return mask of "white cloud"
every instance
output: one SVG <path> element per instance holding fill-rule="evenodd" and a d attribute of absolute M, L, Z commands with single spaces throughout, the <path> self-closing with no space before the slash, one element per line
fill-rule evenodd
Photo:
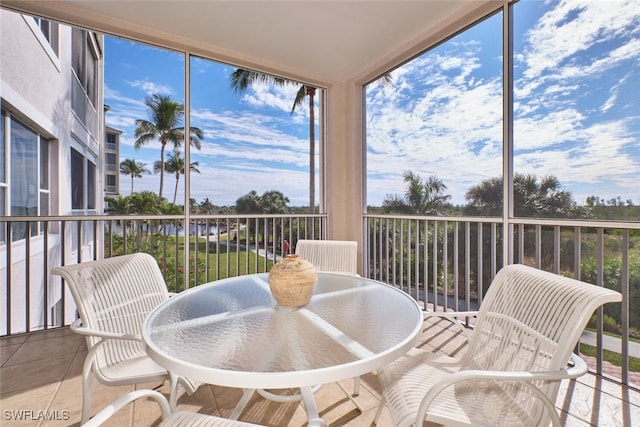
<path fill-rule="evenodd" d="M 193 110 L 191 116 L 193 125 L 201 128 L 205 135 L 201 152 L 192 148 L 190 162 L 198 161 L 201 174 L 194 174 L 191 184 L 191 197 L 199 201 L 207 197 L 216 204 L 232 205 L 238 197 L 254 190 L 261 194 L 265 191 L 277 189 L 289 197 L 292 205 L 304 205 L 308 203 L 308 160 L 309 140 L 304 138 L 297 138 L 286 131 L 290 123 L 272 116 L 242 111 L 213 112 L 209 110 Z M 154 161 L 159 160 L 159 143 L 151 142 L 139 150 L 133 150 L 132 127 L 121 137 L 121 159 L 132 158 L 144 161 L 151 170 Z M 134 190 L 158 191 L 159 179 L 157 175 L 135 179 Z M 164 197 L 172 201 L 174 180 L 173 175 L 165 175 Z M 178 199 L 179 203 L 183 200 L 184 182 L 181 178 Z M 129 188 L 128 183 L 122 186 L 123 194 L 128 194 Z M 121 116 L 115 116 L 110 119 L 122 122 Z"/>
<path fill-rule="evenodd" d="M 106 114 L 106 119 L 107 125 L 119 130 L 124 131 L 130 130 L 131 137 L 135 126 L 135 120 L 148 117 L 147 107 L 142 99 L 129 97 L 124 95 L 105 84 L 104 92 L 105 104 L 109 105 L 110 109 Z M 121 135 L 121 143 L 126 143 L 127 134 Z"/>
<path fill-rule="evenodd" d="M 584 52 L 591 46 L 611 40 L 630 31 L 638 33 L 637 25 L 640 18 L 640 9 L 635 1 L 627 0 L 623 1 L 614 0 L 610 1 L 592 0 L 563 0 L 543 15 L 536 25 L 528 33 L 528 48 L 525 52 L 526 70 L 524 74 L 526 78 L 536 78 L 541 76 L 547 71 L 555 72 L 557 67 L 566 65 L 566 61 Z"/>
<path fill-rule="evenodd" d="M 514 135 L 516 171 L 533 173 L 539 176 L 553 174 L 580 196 L 592 192 L 608 197 L 610 192 L 637 197 L 637 184 L 630 185 L 640 173 L 640 160 L 631 154 L 640 133 L 638 113 L 633 117 L 613 110 L 624 107 L 638 110 L 637 98 L 629 100 L 629 92 L 637 84 L 638 74 L 631 71 L 640 61 L 640 9 L 630 1 L 565 1 L 545 3 L 549 9 L 521 41 L 522 48 L 515 55 L 517 77 L 514 90 Z M 446 183 L 455 203 L 463 203 L 463 194 L 480 180 L 501 175 L 502 135 L 502 84 L 500 72 L 492 78 L 487 75 L 492 59 L 479 43 L 461 43 L 455 38 L 393 72 L 395 84 L 382 90 L 372 86 L 368 91 L 367 129 L 369 203 L 376 205 L 387 193 L 402 194 L 405 189 L 401 178 L 402 170 L 411 169 L 425 177 L 435 173 Z M 514 5 L 516 9 L 541 5 L 532 1 Z M 617 105 L 624 95 L 626 104 Z"/>
<path fill-rule="evenodd" d="M 394 79 L 391 89 L 371 87 L 369 91 L 367 112 L 368 180 L 368 198 L 370 204 L 379 205 L 387 194 L 401 194 L 406 190 L 400 174 L 405 170 L 412 170 L 424 178 L 435 174 L 448 185 L 447 193 L 453 195 L 453 203 L 464 203 L 464 193 L 469 189 L 469 182 L 477 182 L 500 173 L 502 122 L 502 81 L 498 78 L 485 79 L 473 74 L 480 66 L 480 49 L 476 43 L 458 44 L 454 48 L 454 56 L 441 53 L 421 57 L 404 66 Z"/>
<path fill-rule="evenodd" d="M 174 93 L 173 89 L 171 86 L 159 84 L 146 79 L 141 80 L 127 81 L 125 82 L 134 88 L 140 89 L 148 95 L 160 94 L 165 95 L 173 95 Z"/>
<path fill-rule="evenodd" d="M 272 109 L 289 114 L 294 123 L 299 124 L 309 123 L 309 119 L 308 98 L 306 98 L 301 105 L 297 105 L 292 114 L 292 109 L 300 86 L 296 84 L 274 85 L 263 83 L 257 83 L 250 86 L 242 96 L 242 100 L 248 105 L 252 107 L 259 108 Z M 318 95 L 314 97 L 314 101 L 317 111 L 319 99 L 319 94 L 317 90 Z M 318 117 L 315 118 L 317 123 Z"/>

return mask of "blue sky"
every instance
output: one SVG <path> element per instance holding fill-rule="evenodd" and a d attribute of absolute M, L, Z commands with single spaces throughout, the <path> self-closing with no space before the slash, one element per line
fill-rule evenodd
<path fill-rule="evenodd" d="M 588 195 L 640 202 L 640 9 L 634 1 L 612 0 L 571 0 L 550 2 L 525 0 L 515 6 L 514 117 L 515 172 L 556 176 L 580 205 Z M 466 191 L 484 179 L 501 176 L 502 134 L 502 88 L 501 15 L 495 15 L 392 72 L 392 85 L 371 84 L 367 91 L 367 200 L 369 205 L 380 205 L 387 194 L 403 194 L 402 172 L 409 169 L 424 177 L 435 174 L 445 183 L 454 203 L 463 204 Z M 205 131 L 202 151 L 192 151 L 192 161 L 198 161 L 201 174 L 192 175 L 192 197 L 199 201 L 207 197 L 217 205 L 232 205 L 237 198 L 251 191 L 281 190 L 295 206 L 308 204 L 308 112 L 305 107 L 289 115 L 296 87 L 255 86 L 239 96 L 229 89 L 229 76 L 236 68 L 209 60 L 191 58 L 191 122 Z M 184 55 L 106 36 L 105 41 L 105 103 L 111 106 L 106 124 L 123 131 L 121 139 L 121 159 L 132 158 L 146 163 L 149 169 L 159 157 L 159 142 L 137 151 L 133 149 L 135 119 L 148 119 L 143 97 L 158 92 L 184 103 Z M 158 191 L 159 176 L 151 175 L 135 180 L 134 190 Z M 175 178 L 166 175 L 164 196 L 172 201 Z M 121 192 L 128 193 L 130 181 L 121 176 Z"/>
<path fill-rule="evenodd" d="M 292 86 L 277 88 L 256 86 L 242 94 L 236 94 L 230 89 L 229 78 L 235 67 L 200 58 L 191 58 L 190 67 L 191 95 L 191 125 L 203 129 L 204 135 L 201 151 L 191 150 L 191 162 L 197 162 L 201 173 L 191 175 L 191 197 L 200 202 L 207 197 L 216 205 L 232 205 L 240 197 L 254 189 L 260 194 L 269 190 L 279 190 L 289 197 L 292 205 L 308 204 L 308 112 L 305 108 L 290 114 L 296 88 Z M 146 164 L 151 171 L 154 161 L 159 160 L 159 142 L 150 142 L 138 151 L 134 149 L 135 119 L 149 119 L 144 98 L 156 93 L 172 96 L 174 100 L 184 103 L 185 60 L 184 55 L 112 37 L 105 37 L 105 101 L 111 108 L 107 115 L 107 125 L 122 131 L 120 159 L 133 158 Z M 147 190 L 157 192 L 159 187 L 159 176 L 153 174 L 134 181 L 134 191 Z M 163 196 L 172 201 L 175 177 L 166 175 Z M 126 195 L 130 188 L 128 178 L 121 175 L 121 192 Z M 183 191 L 178 191 L 178 204 L 183 200 Z M 180 189 L 184 189 L 184 179 L 180 179 Z"/>

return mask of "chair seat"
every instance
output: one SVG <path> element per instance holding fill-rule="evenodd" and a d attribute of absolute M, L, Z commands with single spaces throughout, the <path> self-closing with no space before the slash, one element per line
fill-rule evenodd
<path fill-rule="evenodd" d="M 140 343 L 135 343 L 139 345 L 140 351 L 136 354 L 128 353 L 125 359 L 120 358 L 114 359 L 109 363 L 104 363 L 95 368 L 96 377 L 101 382 L 107 385 L 126 385 L 169 380 L 170 376 L 167 370 L 153 361 L 144 350 L 144 346 Z M 180 377 L 177 379 L 186 393 L 191 394 L 195 392 L 201 383 L 184 377 Z"/>
<path fill-rule="evenodd" d="M 215 426 L 228 427 L 257 427 L 257 425 L 234 420 L 226 419 L 204 414 L 184 411 L 177 411 L 172 413 L 169 403 L 163 395 L 155 390 L 145 389 L 130 392 L 120 397 L 101 410 L 92 418 L 81 424 L 84 427 L 97 427 L 102 425 L 121 409 L 132 402 L 142 398 L 148 398 L 157 403 L 161 412 L 162 421 L 159 425 L 163 427 L 211 427 Z"/>
<path fill-rule="evenodd" d="M 509 394 L 517 394 L 511 389 L 508 395 L 504 389 L 506 383 L 486 380 L 462 381 L 444 389 L 430 406 L 427 420 L 452 426 L 481 426 L 510 425 L 519 426 L 536 425 L 537 420 L 533 420 L 526 414 L 519 410 L 520 404 L 511 400 Z M 380 380 L 383 386 L 385 401 L 389 403 L 388 407 L 395 426 L 410 425 L 415 421 L 416 414 L 425 395 L 437 382 L 461 370 L 457 359 L 415 349 L 391 364 L 380 375 Z M 529 390 L 521 383 L 509 383 L 508 388 L 519 387 L 522 395 L 529 395 Z"/>
<path fill-rule="evenodd" d="M 116 386 L 118 383 L 127 384 L 145 382 L 164 381 L 170 379 L 167 370 L 157 364 L 145 353 L 134 357 L 130 357 L 125 360 L 120 360 L 115 363 L 111 363 L 96 367 L 97 378 L 102 382 L 106 380 L 106 382 Z"/>
<path fill-rule="evenodd" d="M 184 427 L 188 426 L 195 427 L 254 427 L 257 425 L 234 420 L 226 419 L 203 414 L 184 411 L 177 411 L 172 414 L 159 425 L 162 427 Z"/>

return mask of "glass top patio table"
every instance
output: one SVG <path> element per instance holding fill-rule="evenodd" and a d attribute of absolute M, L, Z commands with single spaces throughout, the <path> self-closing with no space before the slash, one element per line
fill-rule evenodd
<path fill-rule="evenodd" d="M 145 321 L 142 335 L 150 357 L 173 374 L 212 384 L 253 390 L 264 389 L 300 388 L 309 419 L 319 419 L 312 396 L 311 386 L 353 378 L 379 369 L 406 353 L 416 344 L 422 325 L 422 312 L 415 300 L 402 291 L 380 282 L 355 276 L 319 272 L 317 285 L 309 304 L 299 308 L 281 307 L 274 301 L 269 288 L 267 273 L 234 277 L 201 285 L 172 297 L 152 311 Z M 233 417 L 240 416 L 240 409 L 234 411 Z"/>

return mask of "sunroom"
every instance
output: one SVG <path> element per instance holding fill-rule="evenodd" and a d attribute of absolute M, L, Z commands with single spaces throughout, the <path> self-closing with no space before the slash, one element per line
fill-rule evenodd
<path fill-rule="evenodd" d="M 521 263 L 618 290 L 624 301 L 599 311 L 583 336 L 581 351 L 588 356 L 596 391 L 615 386 L 615 424 L 629 424 L 640 412 L 637 398 L 640 319 L 634 309 L 640 296 L 638 169 L 639 108 L 637 97 L 640 14 L 626 1 L 544 3 L 533 1 L 227 2 L 2 1 L 2 14 L 24 14 L 22 25 L 41 39 L 50 64 L 73 81 L 67 97 L 49 105 L 50 117 L 31 115 L 21 100 L 32 102 L 47 81 L 29 82 L 42 63 L 21 59 L 21 72 L 8 71 L 12 58 L 28 48 L 10 44 L 16 34 L 2 33 L 2 135 L 7 142 L 21 126 L 49 144 L 34 157 L 36 170 L 36 207 L 19 208 L 20 165 L 4 154 L 2 238 L 2 301 L 3 371 L 17 370 L 20 346 L 42 334 L 63 334 L 76 315 L 73 301 L 60 280 L 47 274 L 52 267 L 138 251 L 154 253 L 173 292 L 225 277 L 265 271 L 299 239 L 349 240 L 358 242 L 358 274 L 396 286 L 413 296 L 426 310 L 438 306 L 462 310 L 477 308 L 491 280 L 504 264 Z M 162 173 L 135 179 L 117 170 L 133 146 L 132 115 L 127 116 L 107 80 L 109 50 L 117 41 L 169 53 L 180 79 L 185 126 L 207 129 L 206 112 L 198 103 L 210 84 L 198 74 L 201 68 L 252 70 L 298 83 L 277 93 L 293 98 L 299 88 L 312 88 L 311 106 L 301 104 L 294 118 L 289 102 L 274 121 L 299 119 L 294 143 L 313 154 L 282 151 L 262 134 L 274 157 L 301 155 L 297 172 L 267 165 L 264 153 L 237 137 L 235 147 L 224 147 L 205 133 L 198 151 L 188 132 L 182 153 L 184 164 L 198 164 L 187 174 Z M 252 190 L 279 190 L 297 206 L 314 207 L 294 211 L 204 210 L 205 200 L 229 206 Z M 160 194 L 182 210 L 131 215 L 104 201 L 146 186 L 156 189 L 160 178 Z M 567 424 L 603 422 L 604 408 L 597 415 L 569 413 Z M 274 95 L 268 83 L 238 92 L 238 98 Z M 80 52 L 55 51 L 75 36 L 87 43 Z M 109 130 L 119 133 L 121 152 L 110 152 Z M 3 401 L 13 404 L 18 392 L 3 390 Z M 269 117 L 256 114 L 246 128 L 256 127 Z M 84 61 L 65 70 L 77 53 Z M 227 202 L 217 202 L 223 191 L 231 194 Z M 41 409 L 65 409 L 60 404 Z M 204 163 L 207 155 L 219 162 Z"/>

